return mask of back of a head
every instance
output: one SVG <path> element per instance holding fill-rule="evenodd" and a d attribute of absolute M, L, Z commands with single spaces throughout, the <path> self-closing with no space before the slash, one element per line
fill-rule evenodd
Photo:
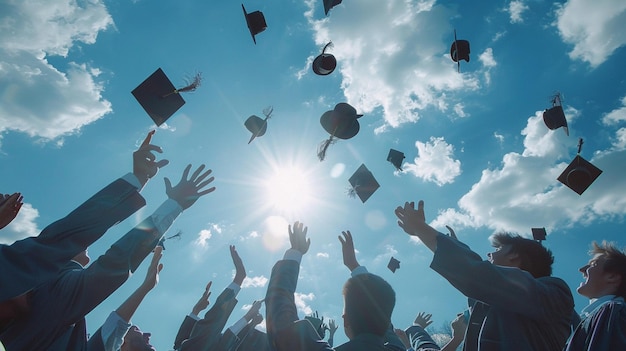
<path fill-rule="evenodd" d="M 385 280 L 378 276 L 370 273 L 356 275 L 350 278 L 344 285 L 343 290 L 345 307 L 344 312 L 344 318 L 349 324 L 354 335 L 358 335 L 364 333 L 374 334 L 384 336 L 391 322 L 391 317 L 396 299 L 394 290 Z"/>
<path fill-rule="evenodd" d="M 520 258 L 520 268 L 532 274 L 535 278 L 546 277 L 552 275 L 552 266 L 554 258 L 551 251 L 535 240 L 524 238 L 518 235 L 504 232 L 500 232 L 492 235 L 490 239 L 493 247 L 500 247 L 506 245 L 511 245 L 511 252 L 518 254 Z"/>
<path fill-rule="evenodd" d="M 607 272 L 615 273 L 621 276 L 621 283 L 615 294 L 626 299 L 626 253 L 620 250 L 615 243 L 604 241 L 599 245 L 596 241 L 592 242 L 592 247 L 590 251 L 590 255 L 602 254 L 605 259 L 603 270 Z"/>

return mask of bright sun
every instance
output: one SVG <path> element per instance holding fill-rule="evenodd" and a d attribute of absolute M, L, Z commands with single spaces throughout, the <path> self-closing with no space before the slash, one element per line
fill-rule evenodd
<path fill-rule="evenodd" d="M 268 201 L 268 205 L 282 212 L 293 214 L 297 213 L 306 208 L 309 204 L 312 195 L 309 181 L 306 173 L 296 168 L 285 168 L 276 170 L 274 174 L 269 177 L 265 183 L 266 197 Z"/>

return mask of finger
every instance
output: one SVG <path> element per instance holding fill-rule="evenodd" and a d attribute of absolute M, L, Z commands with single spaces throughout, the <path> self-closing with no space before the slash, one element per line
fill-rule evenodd
<path fill-rule="evenodd" d="M 423 213 L 424 209 L 424 201 L 422 200 L 421 199 L 418 203 L 418 211 L 422 211 Z"/>
<path fill-rule="evenodd" d="M 198 183 L 205 179 L 208 176 L 212 173 L 212 170 L 210 169 L 208 170 L 195 179 L 195 182 Z"/>
<path fill-rule="evenodd" d="M 163 268 L 164 267 L 162 263 L 160 263 L 157 269 L 157 274 L 160 273 Z"/>
<path fill-rule="evenodd" d="M 342 236 L 338 236 L 338 238 L 343 248 L 343 246 L 344 246 L 346 242 Z"/>
<path fill-rule="evenodd" d="M 172 188 L 172 186 L 170 181 L 166 176 L 164 179 L 166 189 L 166 193 L 170 191 Z"/>
<path fill-rule="evenodd" d="M 207 180 L 203 182 L 196 185 L 196 188 L 199 189 L 203 188 L 204 187 L 214 181 L 214 177 L 212 177 Z"/>
<path fill-rule="evenodd" d="M 199 193 L 198 192 L 198 196 L 202 196 L 212 192 L 217 188 L 213 187 L 211 188 L 206 190 Z"/>
<path fill-rule="evenodd" d="M 212 283 L 212 281 L 209 281 L 206 286 L 205 289 L 205 291 L 209 292 L 208 291 L 210 290 Z"/>
<path fill-rule="evenodd" d="M 169 160 L 165 159 L 159 161 L 154 165 L 158 168 L 161 168 L 169 164 Z"/>
<path fill-rule="evenodd" d="M 181 177 L 181 181 L 186 180 L 187 180 L 188 175 L 190 170 L 192 166 L 191 164 L 188 164 L 184 170 L 184 171 Z"/>
<path fill-rule="evenodd" d="M 201 173 L 205 166 L 206 165 L 202 164 L 195 170 L 190 179 L 191 181 L 195 181 L 198 177 L 199 174 Z"/>
<path fill-rule="evenodd" d="M 447 230 L 448 228 L 449 234 L 452 238 L 457 239 L 457 237 L 454 230 L 449 226 L 446 225 Z"/>
<path fill-rule="evenodd" d="M 154 151 L 159 153 L 163 153 L 163 151 L 161 147 L 153 144 L 144 144 L 146 145 L 142 145 L 136 152 L 137 153 L 150 152 Z"/>
<path fill-rule="evenodd" d="M 142 142 L 141 146 L 147 145 L 150 144 L 152 136 L 155 134 L 156 130 L 151 130 L 147 135 L 143 142 Z"/>

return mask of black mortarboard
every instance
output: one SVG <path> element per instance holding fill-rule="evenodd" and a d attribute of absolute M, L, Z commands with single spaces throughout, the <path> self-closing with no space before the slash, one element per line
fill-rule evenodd
<path fill-rule="evenodd" d="M 325 50 L 330 47 L 332 47 L 332 42 L 330 42 L 323 47 L 322 53 L 315 58 L 312 64 L 312 68 L 314 72 L 318 75 L 327 75 L 333 72 L 336 67 L 337 63 L 336 58 L 331 54 L 325 53 Z"/>
<path fill-rule="evenodd" d="M 546 229 L 544 228 L 531 228 L 533 239 L 540 242 L 541 241 L 546 240 L 546 234 L 547 236 Z"/>
<path fill-rule="evenodd" d="M 159 68 L 151 75 L 132 91 L 133 95 L 155 123 L 158 127 L 162 124 L 174 114 L 181 107 L 186 103 L 180 94 L 182 92 L 194 91 L 200 84 L 202 78 L 198 73 L 190 83 L 183 88 L 177 89 L 165 74 L 161 68 Z"/>
<path fill-rule="evenodd" d="M 360 131 L 360 125 L 358 121 L 358 118 L 362 117 L 362 114 L 357 114 L 355 108 L 344 102 L 336 104 L 335 109 L 325 112 L 320 119 L 320 123 L 325 130 L 330 134 L 330 138 L 321 143 L 318 149 L 318 157 L 321 161 L 325 158 L 325 154 L 328 146 L 334 142 L 334 138 L 345 139 L 349 139 L 355 136 Z"/>
<path fill-rule="evenodd" d="M 325 15 L 328 15 L 329 10 L 333 8 L 335 6 L 341 4 L 342 0 L 323 0 Z"/>
<path fill-rule="evenodd" d="M 601 170 L 583 158 L 578 154 L 557 179 L 562 183 L 580 195 L 595 181 L 602 172 Z"/>
<path fill-rule="evenodd" d="M 349 195 L 357 195 L 364 204 L 371 196 L 380 186 L 376 180 L 373 175 L 367 168 L 363 163 L 349 179 L 349 183 L 350 183 L 352 187 L 349 191 Z"/>
<path fill-rule="evenodd" d="M 391 270 L 394 274 L 396 270 L 400 268 L 400 261 L 396 259 L 393 257 L 392 256 L 387 266 L 389 270 Z"/>
<path fill-rule="evenodd" d="M 458 71 L 460 71 L 460 60 L 464 60 L 469 63 L 470 59 L 470 45 L 469 41 L 465 40 L 458 40 L 456 36 L 456 29 L 454 32 L 454 41 L 451 45 L 450 52 L 451 59 L 455 62 L 457 62 Z"/>
<path fill-rule="evenodd" d="M 554 130 L 564 126 L 565 133 L 569 136 L 567 121 L 561 103 L 560 94 L 557 94 L 552 101 L 553 107 L 544 111 L 543 116 L 543 120 L 546 125 L 550 130 Z"/>
<path fill-rule="evenodd" d="M 266 21 L 264 16 L 261 11 L 255 11 L 247 14 L 245 7 L 242 3 L 242 7 L 246 20 L 246 22 L 253 40 L 256 45 L 255 35 L 260 33 L 264 31 L 267 27 Z"/>
<path fill-rule="evenodd" d="M 245 122 L 244 124 L 248 130 L 252 133 L 252 135 L 248 143 L 249 144 L 257 137 L 263 136 L 267 129 L 267 121 L 271 116 L 273 109 L 272 107 L 267 107 L 263 112 L 265 116 L 265 120 L 255 115 L 250 116 Z"/>
<path fill-rule="evenodd" d="M 387 157 L 387 161 L 391 162 L 396 168 L 397 170 L 402 171 L 402 163 L 405 157 L 404 153 L 394 149 L 390 149 L 389 153 Z"/>

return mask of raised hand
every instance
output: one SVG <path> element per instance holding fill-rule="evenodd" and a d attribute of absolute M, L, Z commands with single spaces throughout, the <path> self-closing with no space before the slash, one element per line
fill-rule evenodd
<path fill-rule="evenodd" d="M 457 236 L 456 236 L 455 232 L 450 226 L 446 225 L 446 229 L 447 228 L 449 232 L 449 236 L 457 240 L 458 240 Z"/>
<path fill-rule="evenodd" d="M 338 325 L 336 324 L 334 319 L 329 319 L 328 326 L 329 333 L 332 337 L 334 335 L 338 328 Z"/>
<path fill-rule="evenodd" d="M 462 340 L 463 339 L 464 339 L 467 327 L 467 323 L 465 319 L 464 313 L 459 313 L 455 319 L 451 322 L 452 332 L 452 334 L 453 338 Z"/>
<path fill-rule="evenodd" d="M 290 224 L 288 228 L 291 247 L 293 249 L 300 251 L 303 256 L 309 249 L 310 245 L 310 238 L 306 238 L 308 228 L 301 223 L 297 221 L 293 225 L 293 230 Z"/>
<path fill-rule="evenodd" d="M 414 321 L 414 325 L 418 325 L 424 329 L 431 324 L 432 324 L 432 319 L 431 321 L 432 314 L 427 314 L 423 312 L 419 312 Z"/>
<path fill-rule="evenodd" d="M 403 344 L 407 350 L 411 348 L 411 342 L 409 338 L 409 337 L 404 330 L 397 328 L 396 329 L 395 327 L 394 332 L 402 342 Z"/>
<path fill-rule="evenodd" d="M 245 278 L 247 274 L 245 268 L 241 259 L 234 245 L 230 245 L 230 249 L 231 257 L 235 266 L 236 271 L 235 276 L 233 280 L 234 283 L 240 286 Z"/>
<path fill-rule="evenodd" d="M 357 260 L 352 236 L 350 231 L 342 231 L 343 238 L 342 236 L 338 236 L 339 241 L 341 242 L 342 248 L 343 261 L 345 266 L 351 271 L 360 266 Z"/>
<path fill-rule="evenodd" d="M 211 293 L 210 290 L 212 284 L 211 280 L 206 286 L 205 290 L 201 297 L 198 301 L 194 306 L 192 310 L 192 314 L 197 316 L 202 310 L 206 309 L 209 305 L 209 298 Z"/>
<path fill-rule="evenodd" d="M 142 284 L 141 287 L 147 291 L 151 290 L 158 284 L 159 280 L 159 274 L 163 267 L 163 264 L 159 262 L 162 257 L 162 246 L 157 246 L 154 250 L 151 262 L 148 268 L 145 280 Z"/>
<path fill-rule="evenodd" d="M 158 146 L 150 144 L 151 139 L 155 132 L 155 130 L 151 130 L 148 134 L 137 151 L 133 152 L 133 172 L 134 174 L 140 182 L 142 187 L 146 184 L 148 180 L 156 175 L 159 169 L 167 165 L 169 161 L 165 159 L 155 162 L 156 158 L 153 152 L 163 153 L 162 149 Z"/>
<path fill-rule="evenodd" d="M 251 307 L 246 313 L 244 317 L 248 322 L 252 320 L 258 315 L 263 302 L 263 300 L 258 300 L 260 301 L 254 301 Z M 262 322 L 262 318 L 261 316 L 261 320 Z"/>
<path fill-rule="evenodd" d="M 172 187 L 170 180 L 166 177 L 164 180 L 168 197 L 178 202 L 179 205 L 184 209 L 186 209 L 193 205 L 200 197 L 214 191 L 215 187 L 203 190 L 201 190 L 213 181 L 214 177 L 204 180 L 207 177 L 211 174 L 212 170 L 208 170 L 201 174 L 201 173 L 205 166 L 203 163 L 192 175 L 188 180 L 187 178 L 192 165 L 190 164 L 185 168 L 180 181 L 176 186 Z"/>
<path fill-rule="evenodd" d="M 405 202 L 404 207 L 399 206 L 395 209 L 395 213 L 398 218 L 398 225 L 408 234 L 412 236 L 417 236 L 433 253 L 436 249 L 436 237 L 438 232 L 426 223 L 424 211 L 424 203 L 421 199 L 418 203 L 418 207 L 416 211 L 414 202 Z"/>
<path fill-rule="evenodd" d="M 0 194 L 0 229 L 6 226 L 12 221 L 14 220 L 23 204 L 23 196 L 19 193 L 10 194 Z"/>

